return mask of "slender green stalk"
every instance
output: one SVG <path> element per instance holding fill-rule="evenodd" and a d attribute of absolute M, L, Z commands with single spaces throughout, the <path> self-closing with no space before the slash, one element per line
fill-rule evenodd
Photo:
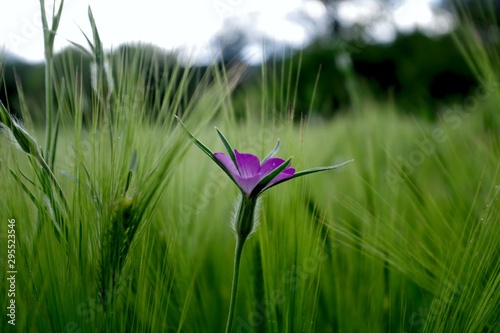
<path fill-rule="evenodd" d="M 51 33 L 50 29 L 48 25 L 47 18 L 45 10 L 45 0 L 40 0 L 41 14 L 42 22 L 43 26 L 44 42 L 45 70 L 45 86 L 46 120 L 46 135 L 45 144 L 46 142 L 45 152 L 48 154 L 50 147 L 50 145 L 52 134 L 52 76 L 53 67 L 52 60 L 52 54 L 53 50 L 52 48 L 50 35 Z"/>
<path fill-rule="evenodd" d="M 53 79 L 54 73 L 54 65 L 53 61 L 55 36 L 58 28 L 64 3 L 64 0 L 61 2 L 57 11 L 52 13 L 52 22 L 50 28 L 47 18 L 45 7 L 45 0 L 40 0 L 41 16 L 43 28 L 45 61 L 45 91 L 46 113 L 46 137 L 45 141 L 46 145 L 44 153 L 49 162 L 55 159 L 52 155 L 55 154 L 55 147 L 57 140 L 58 131 L 55 129 L 56 137 L 52 135 L 53 131 L 54 101 L 53 97 L 54 83 Z"/>
<path fill-rule="evenodd" d="M 236 244 L 234 260 L 234 267 L 232 284 L 230 305 L 226 328 L 225 333 L 230 333 L 234 316 L 238 285 L 240 265 L 240 262 L 244 244 L 246 240 L 255 228 L 255 222 L 254 215 L 258 201 L 258 197 L 248 197 L 244 195 L 241 195 L 241 201 L 238 210 L 236 220 L 233 226 L 236 234 Z"/>
<path fill-rule="evenodd" d="M 69 207 L 65 196 L 61 186 L 58 181 L 51 169 L 39 151 L 38 150 L 35 156 L 34 154 L 34 156 L 48 176 L 51 181 L 56 188 L 60 197 L 67 212 L 69 212 Z"/>
<path fill-rule="evenodd" d="M 45 67 L 45 91 L 46 113 L 46 137 L 45 142 L 46 146 L 45 151 L 48 157 L 50 149 L 52 137 L 53 109 L 53 93 L 52 86 L 53 80 L 52 75 L 53 71 L 52 50 L 46 46 L 45 58 L 46 62 Z"/>
<path fill-rule="evenodd" d="M 232 283 L 230 304 L 227 322 L 225 332 L 227 333 L 231 332 L 235 309 L 236 301 L 238 286 L 239 274 L 241 257 L 244 243 L 246 239 L 239 239 L 239 236 L 236 241 L 236 245 L 235 252 L 234 261 L 233 278 Z"/>

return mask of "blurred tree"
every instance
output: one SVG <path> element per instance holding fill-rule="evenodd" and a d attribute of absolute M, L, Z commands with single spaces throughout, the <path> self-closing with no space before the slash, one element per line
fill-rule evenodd
<path fill-rule="evenodd" d="M 44 67 L 40 64 L 32 64 L 26 63 L 20 59 L 13 57 L 9 57 L 4 61 L 0 61 L 0 99 L 9 109 L 13 115 L 20 119 L 22 118 L 23 107 L 25 107 L 25 111 L 31 114 L 35 122 L 42 120 L 44 111 L 43 104 L 44 98 Z M 42 104 L 38 103 L 42 100 Z"/>
<path fill-rule="evenodd" d="M 423 112 L 432 117 L 434 112 L 425 111 L 433 108 L 440 104 L 453 101 L 469 93 L 476 83 L 475 79 L 467 64 L 458 51 L 450 35 L 437 38 L 432 38 L 420 33 L 415 33 L 411 35 L 400 35 L 395 42 L 388 45 L 369 45 L 360 52 L 352 54 L 355 71 L 366 80 L 372 80 L 372 87 L 383 97 L 387 95 L 387 90 L 391 89 L 400 105 L 409 111 L 419 113 Z"/>
<path fill-rule="evenodd" d="M 475 86 L 476 80 L 455 46 L 451 36 L 442 36 L 438 38 L 431 38 L 421 33 L 415 33 L 410 35 L 399 35 L 395 42 L 388 44 L 369 44 L 356 41 L 344 41 L 334 38 L 322 39 L 289 58 L 270 62 L 267 66 L 268 77 L 264 79 L 269 83 L 263 84 L 261 79 L 254 79 L 246 83 L 238 97 L 243 100 L 253 99 L 260 100 L 257 95 L 260 87 L 267 87 L 267 91 L 260 92 L 269 96 L 275 96 L 271 109 L 287 112 L 293 107 L 296 115 L 306 114 L 310 112 L 325 117 L 333 116 L 338 110 L 350 107 L 363 93 L 362 89 L 368 89 L 372 97 L 385 101 L 389 98 L 394 98 L 401 110 L 434 118 L 439 107 L 462 98 Z M 287 91 L 295 87 L 287 87 L 298 79 L 298 84 L 295 99 L 291 96 L 287 99 Z M 240 101 L 242 107 L 247 103 Z M 274 78 L 286 78 L 281 81 Z"/>
<path fill-rule="evenodd" d="M 242 28 L 242 27 L 231 21 L 226 22 L 226 28 L 220 33 L 215 36 L 212 42 L 213 47 L 215 48 L 218 55 L 218 60 L 224 64 L 228 64 L 232 62 L 238 62 L 242 60 L 243 56 L 242 52 L 249 41 L 248 37 L 246 33 Z"/>

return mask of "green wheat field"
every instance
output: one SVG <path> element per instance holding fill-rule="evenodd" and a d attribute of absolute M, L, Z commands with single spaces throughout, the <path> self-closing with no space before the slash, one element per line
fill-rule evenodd
<path fill-rule="evenodd" d="M 379 103 L 353 81 L 356 104 L 326 122 L 293 112 L 293 108 L 276 109 L 275 105 L 293 106 L 295 82 L 287 77 L 275 77 L 286 90 L 277 89 L 273 94 L 249 95 L 246 109 L 235 109 L 232 94 L 245 66 L 214 67 L 187 100 L 186 89 L 192 76 L 188 68 L 167 73 L 177 83 L 159 87 L 165 94 L 152 96 L 144 92 L 140 53 L 108 63 L 91 16 L 93 31 L 85 48 L 95 58 L 94 89 L 91 101 L 84 99 L 79 74 L 69 70 L 74 59 L 66 59 L 67 68 L 53 68 L 51 54 L 47 59 L 46 125 L 33 125 L 26 107 L 22 122 L 9 115 L 8 105 L 1 105 L 2 136 L 0 143 L 0 301 L 1 307 L 0 332 L 224 332 L 230 303 L 235 237 L 231 225 L 238 188 L 188 137 L 175 116 L 214 152 L 225 151 L 213 126 L 220 129 L 236 149 L 263 157 L 281 140 L 280 158 L 293 156 L 292 165 L 298 170 L 355 160 L 342 168 L 300 178 L 270 189 L 262 197 L 257 231 L 245 242 L 232 332 L 466 332 L 473 333 L 500 332 L 500 81 L 500 54 L 476 38 L 473 25 L 465 18 L 457 34 L 458 48 L 476 74 L 481 86 L 464 98 L 461 109 L 443 110 L 434 121 L 402 114 L 393 102 Z M 46 30 L 46 49 L 53 49 L 53 34 Z M 65 81 L 53 79 L 55 71 L 64 74 Z M 275 82 L 262 81 L 262 85 L 271 88 Z M 270 69 L 262 67 L 263 78 Z"/>

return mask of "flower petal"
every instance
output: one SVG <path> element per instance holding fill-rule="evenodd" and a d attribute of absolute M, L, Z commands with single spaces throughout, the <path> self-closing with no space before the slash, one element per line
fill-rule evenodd
<path fill-rule="evenodd" d="M 263 174 L 261 178 L 262 179 L 282 164 L 284 160 L 280 158 L 271 158 L 266 160 L 261 167 L 261 174 Z M 276 183 L 284 180 L 288 178 L 292 177 L 296 169 L 288 167 L 292 164 L 289 163 L 287 167 L 275 177 L 266 185 L 265 189 L 272 185 Z"/>
<path fill-rule="evenodd" d="M 260 181 L 261 179 L 260 175 L 256 175 L 252 177 L 248 178 L 240 177 L 242 176 L 237 175 L 235 178 L 236 181 L 241 190 L 248 196 L 249 196 Z"/>
<path fill-rule="evenodd" d="M 260 162 L 257 156 L 251 154 L 245 153 L 240 153 L 235 149 L 236 160 L 238 165 L 238 168 L 240 172 L 240 176 L 244 178 L 250 178 L 258 174 L 260 169 Z"/>
<path fill-rule="evenodd" d="M 266 189 L 273 185 L 273 184 L 284 181 L 285 180 L 292 177 L 295 173 L 295 169 L 293 168 L 287 168 L 284 170 L 279 174 L 272 180 L 268 184 L 266 187 Z"/>
<path fill-rule="evenodd" d="M 284 162 L 284 160 L 280 158 L 268 158 L 260 167 L 259 174 L 261 174 L 263 178 L 269 174 L 278 167 Z"/>
<path fill-rule="evenodd" d="M 223 164 L 226 169 L 233 177 L 236 181 L 236 176 L 240 177 L 239 176 L 239 173 L 236 167 L 231 158 L 223 153 L 222 153 L 216 152 L 218 153 L 214 153 L 215 158 L 216 158 Z"/>
<path fill-rule="evenodd" d="M 261 179 L 259 182 L 252 191 L 251 195 L 258 195 L 263 192 L 263 191 L 271 181 L 275 178 L 286 169 L 290 167 L 291 163 L 292 157 L 291 157 L 282 163 L 277 167 L 266 175 L 265 174 L 261 174 Z M 269 186 L 273 186 L 275 185 L 271 185 Z"/>

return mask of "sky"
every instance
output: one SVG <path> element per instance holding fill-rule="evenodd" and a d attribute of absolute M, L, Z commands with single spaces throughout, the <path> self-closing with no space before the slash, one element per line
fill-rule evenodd
<path fill-rule="evenodd" d="M 249 33 L 255 44 L 248 46 L 249 60 L 260 61 L 261 49 L 257 40 L 264 37 L 296 47 L 304 46 L 318 33 L 328 27 L 328 11 L 320 1 L 314 0 L 156 0 L 92 0 L 88 1 L 76 0 L 66 0 L 55 46 L 56 51 L 68 46 L 70 41 L 87 46 L 82 31 L 91 37 L 91 31 L 87 13 L 90 5 L 97 24 L 102 42 L 107 49 L 115 48 L 124 43 L 138 42 L 149 43 L 170 50 L 181 50 L 193 58 L 206 61 L 215 54 L 207 47 L 214 36 L 229 26 L 241 26 Z M 43 38 L 39 2 L 35 0 L 24 0 L 18 1 L 0 0 L 0 52 L 5 51 L 29 61 L 43 61 Z M 377 39 L 389 41 L 394 34 L 396 29 L 409 30 L 435 25 L 436 18 L 430 9 L 431 4 L 437 0 L 406 0 L 390 10 L 385 20 L 378 20 L 372 31 Z M 334 9 L 342 23 L 347 25 L 365 20 L 373 20 L 373 13 L 383 13 L 376 5 L 377 0 L 348 0 Z M 48 13 L 54 8 L 53 0 L 45 0 Z M 56 0 L 57 7 L 60 0 Z"/>
<path fill-rule="evenodd" d="M 381 43 L 392 42 L 395 38 L 397 33 L 410 33 L 417 30 L 429 35 L 436 35 L 445 34 L 451 31 L 454 26 L 453 16 L 448 12 L 436 8 L 440 4 L 440 0 L 416 0 L 394 1 L 392 5 L 388 8 L 384 8 L 380 2 L 375 0 L 351 0 L 340 2 L 336 9 L 337 17 L 342 25 L 347 26 L 360 23 L 368 26 L 367 33 L 369 39 Z"/>

